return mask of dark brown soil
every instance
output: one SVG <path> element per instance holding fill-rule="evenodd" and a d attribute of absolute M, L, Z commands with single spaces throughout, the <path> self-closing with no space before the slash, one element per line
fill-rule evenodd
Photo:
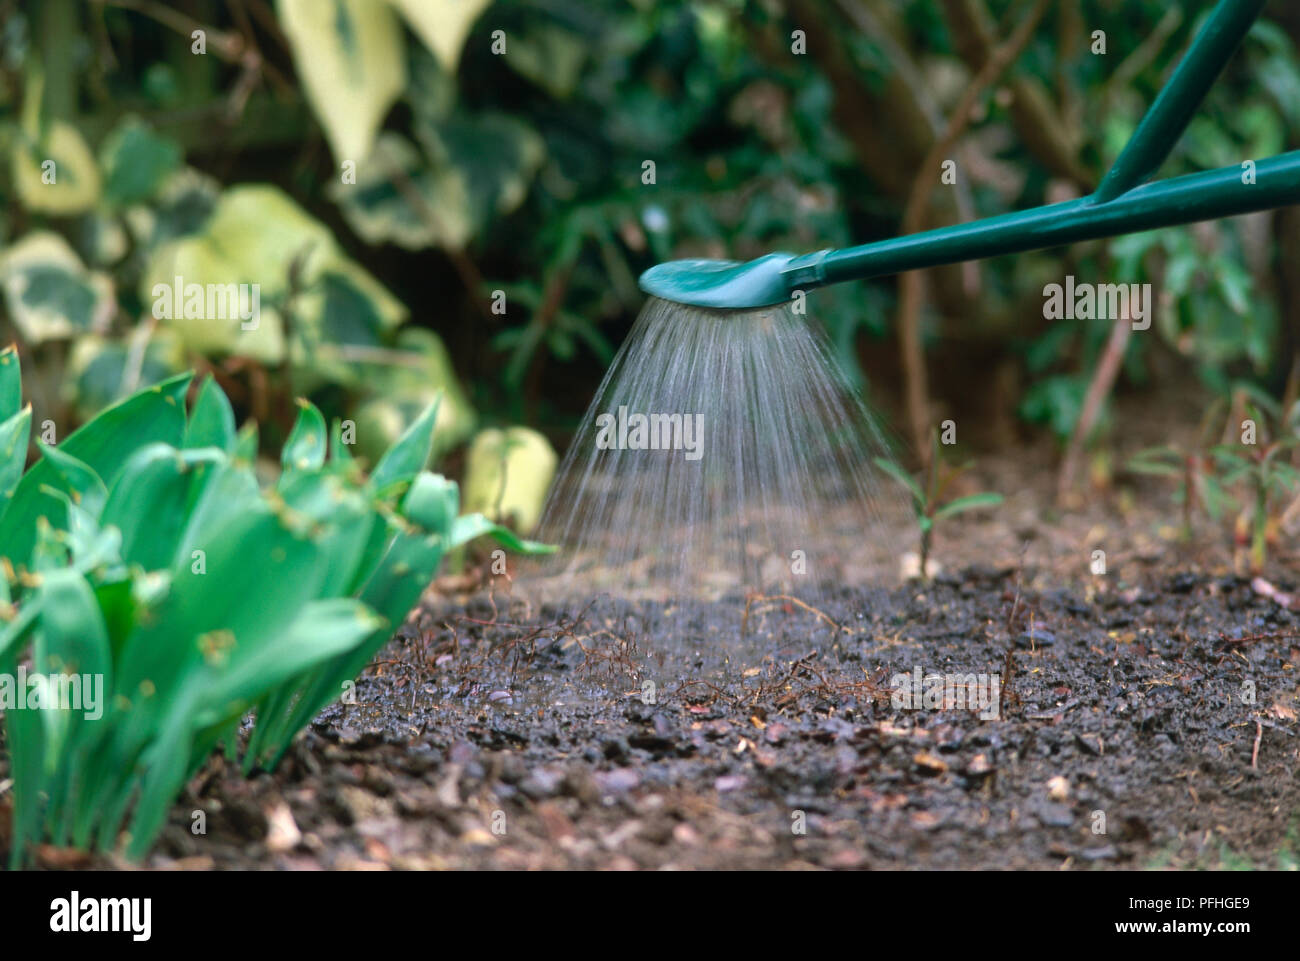
<path fill-rule="evenodd" d="M 328 710 L 277 773 L 246 781 L 216 759 L 182 799 L 148 866 L 195 868 L 549 868 L 772 867 L 899 868 L 1295 867 L 1300 846 L 1295 664 L 1300 662 L 1300 618 L 1233 579 L 1179 574 L 1092 598 L 1073 590 L 1030 591 L 1015 570 L 971 569 L 928 586 L 828 600 L 824 611 L 842 630 L 782 601 L 752 604 L 744 642 L 738 641 L 743 601 L 675 610 L 662 629 L 698 639 L 700 650 L 639 631 L 634 614 L 606 624 L 593 608 L 577 619 L 546 612 L 523 624 L 484 603 L 427 611 L 360 681 L 355 705 Z M 1005 683 L 1000 720 L 986 720 L 965 709 L 897 711 L 889 703 L 890 678 L 919 664 L 925 672 L 996 673 Z M 207 811 L 208 834 L 191 835 L 191 811 Z M 1242 703 L 1247 680 L 1255 683 L 1255 703 Z"/>
<path fill-rule="evenodd" d="M 679 604 L 599 604 L 569 611 L 486 597 L 433 597 L 357 683 L 356 704 L 333 706 L 305 733 L 278 772 L 245 779 L 218 757 L 187 788 L 146 865 L 153 868 L 969 868 L 1098 869 L 1222 867 L 1295 868 L 1300 860 L 1300 740 L 1296 718 L 1300 615 L 1235 575 L 1223 533 L 1204 529 L 1193 549 L 1174 542 L 1167 493 L 1159 486 L 1095 493 L 1076 511 L 1051 508 L 1051 451 L 1002 458 L 970 485 L 1007 492 L 1007 504 L 989 515 L 965 515 L 939 532 L 935 550 L 947 568 L 933 584 L 899 584 L 896 570 L 874 579 L 892 587 L 835 590 L 812 610 L 778 599 Z M 901 711 L 890 702 L 891 678 L 919 667 L 923 673 L 996 674 L 1002 687 L 1000 718 L 987 720 L 960 706 Z M 1280 591 L 1296 589 L 1296 553 L 1283 545 L 1265 575 Z M 40 859 L 49 866 L 119 866 L 46 849 Z M 1092 550 L 1107 550 L 1107 575 L 1088 573 Z M 206 813 L 207 834 L 190 832 L 196 810 Z"/>

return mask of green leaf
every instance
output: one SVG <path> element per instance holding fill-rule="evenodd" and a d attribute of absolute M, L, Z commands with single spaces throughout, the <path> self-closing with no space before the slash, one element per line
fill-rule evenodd
<path fill-rule="evenodd" d="M 337 597 L 313 601 L 305 605 L 286 631 L 273 642 L 245 652 L 239 651 L 223 669 L 207 671 L 199 707 L 207 716 L 199 715 L 199 724 L 214 723 L 233 709 L 249 705 L 255 698 L 324 661 L 347 653 L 386 624 L 357 599 Z"/>
<path fill-rule="evenodd" d="M 370 246 L 391 242 L 410 251 L 436 246 L 451 250 L 463 249 L 475 233 L 476 225 L 471 192 L 465 171 L 450 163 L 432 163 L 408 138 L 388 131 L 381 133 L 366 163 L 358 168 L 355 183 L 335 183 L 328 189 L 330 199 L 337 203 L 349 227 Z M 435 219 L 427 211 L 436 211 Z"/>
<path fill-rule="evenodd" d="M 458 512 L 459 496 L 457 485 L 443 477 L 422 470 L 414 480 L 402 501 L 401 510 L 402 515 L 428 533 L 447 535 Z"/>
<path fill-rule="evenodd" d="M 904 486 L 911 494 L 917 508 L 922 511 L 926 508 L 926 497 L 918 482 L 895 461 L 882 457 L 875 457 L 874 461 L 878 467 Z"/>
<path fill-rule="evenodd" d="M 219 532 L 236 518 L 252 514 L 269 512 L 269 506 L 262 496 L 250 466 L 243 462 L 228 460 L 214 463 L 212 476 L 202 486 L 189 511 L 185 529 L 176 546 L 176 554 L 169 566 L 176 568 L 183 566 L 194 567 L 199 559 L 194 552 L 204 551 Z"/>
<path fill-rule="evenodd" d="M 1003 496 L 996 493 L 984 492 L 957 498 L 945 504 L 936 511 L 934 516 L 936 520 L 974 509 L 997 506 L 1003 502 Z"/>
<path fill-rule="evenodd" d="M 104 199 L 110 206 L 124 207 L 143 202 L 153 197 L 171 174 L 179 168 L 183 153 L 179 144 L 154 132 L 152 128 L 136 117 L 126 117 L 106 137 L 100 151 L 101 164 L 105 172 Z"/>
<path fill-rule="evenodd" d="M 370 484 L 375 491 L 382 492 L 396 484 L 410 482 L 427 464 L 432 448 L 432 436 L 440 401 L 435 399 L 418 419 L 414 421 L 382 457 L 370 476 Z"/>
<path fill-rule="evenodd" d="M 18 414 L 22 405 L 21 384 L 21 365 L 16 346 L 10 345 L 0 352 L 0 420 L 7 420 Z"/>
<path fill-rule="evenodd" d="M 225 393 L 213 377 L 207 376 L 201 385 L 186 427 L 183 444 L 184 448 L 215 447 L 229 454 L 235 450 L 236 440 L 236 425 L 233 410 Z"/>
<path fill-rule="evenodd" d="M 112 691 L 112 665 L 107 630 L 94 593 L 84 576 L 74 570 L 66 569 L 45 574 L 39 588 L 41 596 L 39 630 L 34 648 L 33 670 L 47 674 L 86 674 L 103 676 L 103 692 Z M 82 690 L 83 697 L 90 693 Z"/>
<path fill-rule="evenodd" d="M 59 446 L 60 450 L 84 463 L 110 487 L 125 461 L 140 447 L 153 442 L 179 445 L 184 431 L 184 398 L 191 376 L 188 372 L 148 388 L 107 409 L 67 437 Z M 66 510 L 64 503 L 44 490 L 47 485 L 62 486 L 57 471 L 48 459 L 42 458 L 21 479 L 0 522 L 0 556 L 8 557 L 16 566 L 27 564 L 35 543 L 37 519 L 45 516 L 57 528 L 66 525 Z"/>
<path fill-rule="evenodd" d="M 120 473 L 108 495 L 101 519 L 102 526 L 116 526 L 122 533 L 121 557 L 127 564 L 137 564 L 148 571 L 167 569 L 172 565 L 189 519 L 189 505 L 193 503 L 195 485 L 203 485 L 213 477 L 213 465 L 223 462 L 225 456 L 214 447 L 183 451 L 164 444 L 152 444 L 139 449 Z"/>
<path fill-rule="evenodd" d="M 552 554 L 558 547 L 521 538 L 510 529 L 498 524 L 479 514 L 468 514 L 455 519 L 448 538 L 448 548 L 458 547 L 484 535 L 489 535 L 506 547 L 518 553 L 533 555 Z"/>
<path fill-rule="evenodd" d="M 31 410 L 29 406 L 0 423 L 0 502 L 0 517 L 2 517 L 24 470 L 30 433 Z"/>
<path fill-rule="evenodd" d="M 282 451 L 281 461 L 285 472 L 319 470 L 324 464 L 327 448 L 327 428 L 321 412 L 307 400 L 300 398 L 298 402 L 299 412 L 294 425 Z"/>
<path fill-rule="evenodd" d="M 259 435 L 257 424 L 253 421 L 248 421 L 237 435 L 232 460 L 250 466 L 255 463 L 258 451 Z"/>
<path fill-rule="evenodd" d="M 72 503 L 80 505 L 94 518 L 98 518 L 107 497 L 107 487 L 95 471 L 82 461 L 64 451 L 37 441 L 38 446 L 44 457 L 53 467 L 55 472 L 62 481 L 60 490 L 67 493 Z"/>

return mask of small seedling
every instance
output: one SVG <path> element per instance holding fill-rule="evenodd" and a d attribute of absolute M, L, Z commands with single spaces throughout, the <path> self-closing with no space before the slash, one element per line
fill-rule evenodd
<path fill-rule="evenodd" d="M 932 452 L 925 472 L 924 487 L 897 462 L 881 457 L 874 458 L 878 467 L 905 487 L 911 495 L 913 509 L 919 532 L 921 578 L 926 579 L 929 575 L 929 558 L 934 527 L 938 521 L 973 509 L 996 506 L 1002 503 L 1002 495 L 990 491 L 944 500 L 953 482 L 971 466 L 972 461 L 955 468 L 946 464 L 941 459 L 938 431 L 932 433 Z"/>
<path fill-rule="evenodd" d="M 1236 534 L 1239 543 L 1249 542 L 1249 569 L 1252 574 L 1260 573 L 1265 565 L 1268 542 L 1275 538 L 1277 525 L 1269 505 L 1279 498 L 1293 497 L 1300 486 L 1300 471 L 1285 458 L 1288 452 L 1297 446 L 1297 437 L 1286 437 L 1279 440 L 1251 447 L 1223 446 L 1214 448 L 1214 456 L 1221 471 L 1223 485 L 1244 484 L 1250 493 L 1249 515 L 1242 514 Z"/>
<path fill-rule="evenodd" d="M 1194 518 L 1197 507 L 1216 524 L 1224 514 L 1235 506 L 1235 502 L 1216 473 L 1213 438 L 1229 413 L 1227 398 L 1223 397 L 1210 404 L 1202 418 L 1196 442 L 1188 445 L 1168 444 L 1144 449 L 1135 454 L 1125 465 L 1127 470 L 1133 473 L 1173 478 L 1176 482 L 1174 499 L 1181 507 L 1180 541 L 1189 542 L 1194 534 Z"/>

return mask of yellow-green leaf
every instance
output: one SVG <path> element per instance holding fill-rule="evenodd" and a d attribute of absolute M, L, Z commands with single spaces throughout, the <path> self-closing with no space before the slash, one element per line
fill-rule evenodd
<path fill-rule="evenodd" d="M 398 18 L 385 0 L 279 0 L 279 16 L 309 103 L 322 125 L 337 163 L 361 164 L 368 157 L 383 119 L 406 85 L 404 40 Z"/>
<path fill-rule="evenodd" d="M 483 10 L 490 4 L 491 0 L 388 0 L 400 12 L 415 33 L 449 73 L 456 70 L 461 52 L 471 28 Z"/>
<path fill-rule="evenodd" d="M 0 278 L 10 316 L 27 343 L 33 344 L 99 332 L 107 327 L 116 308 L 115 296 L 111 279 L 103 274 L 86 270 L 76 254 L 61 236 L 47 232 L 37 232 L 28 235 L 0 256 Z"/>
<path fill-rule="evenodd" d="M 63 121 L 56 121 L 50 124 L 41 142 L 35 144 L 21 140 L 13 147 L 12 160 L 14 186 L 21 204 L 28 210 L 59 216 L 70 216 L 86 212 L 94 206 L 101 194 L 101 176 L 93 155 L 76 128 Z"/>
<path fill-rule="evenodd" d="M 547 492 L 557 464 L 556 453 L 544 436 L 530 428 L 515 427 L 505 430 L 491 429 L 479 432 L 469 449 L 464 486 L 464 508 L 467 513 L 478 511 L 494 521 L 512 523 L 522 534 L 532 531 L 538 523 Z"/>

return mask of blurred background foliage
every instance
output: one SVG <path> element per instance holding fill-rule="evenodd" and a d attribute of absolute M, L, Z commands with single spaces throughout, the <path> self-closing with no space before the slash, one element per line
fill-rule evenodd
<path fill-rule="evenodd" d="M 444 392 L 435 451 L 455 473 L 473 445 L 486 492 L 467 495 L 490 513 L 508 485 L 481 464 L 533 450 L 544 473 L 562 448 L 644 300 L 634 281 L 641 269 L 674 256 L 736 257 L 833 247 L 897 234 L 917 178 L 932 179 L 922 223 L 932 227 L 1090 192 L 1131 132 L 1210 4 L 1112 0 L 1051 3 L 1029 45 L 983 97 L 953 152 L 958 184 L 944 188 L 922 163 L 966 87 L 1031 4 L 1005 0 L 0 0 L 0 324 L 20 346 L 38 424 L 51 419 L 62 434 L 108 401 L 187 366 L 212 371 L 242 412 L 262 419 L 267 449 L 279 448 L 299 394 L 356 423 L 360 453 L 382 450 L 438 390 Z M 815 293 L 810 302 L 849 378 L 896 416 L 907 378 L 922 377 L 929 418 L 962 413 L 971 443 L 1008 446 L 1040 431 L 1077 446 L 1106 443 L 1109 383 L 1094 415 L 1083 413 L 1103 355 L 1116 346 L 1111 320 L 1045 320 L 1042 287 L 1064 280 L 1154 284 L 1157 302 L 1151 333 L 1126 338 L 1114 391 L 1153 391 L 1190 381 L 1217 395 L 1248 385 L 1293 402 L 1300 377 L 1300 216 L 1290 210 L 927 272 L 918 317 L 925 370 L 899 362 L 897 279 L 845 285 Z M 1300 9 L 1279 0 L 1257 25 L 1162 174 L 1233 164 L 1300 146 Z M 258 283 L 262 310 L 256 331 L 203 312 L 155 317 L 156 285 Z M 535 509 L 513 490 L 519 520 Z M 43 163 L 53 159 L 58 181 L 43 182 Z"/>

